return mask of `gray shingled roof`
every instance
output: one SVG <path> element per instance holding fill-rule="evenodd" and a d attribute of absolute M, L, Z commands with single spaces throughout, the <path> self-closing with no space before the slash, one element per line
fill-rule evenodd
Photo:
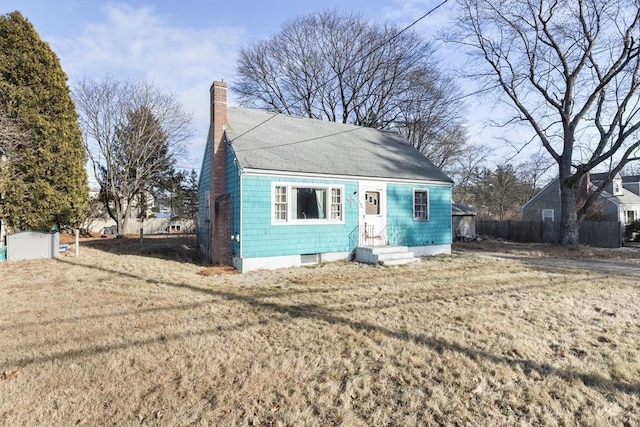
<path fill-rule="evenodd" d="M 380 131 L 374 129 L 313 119 L 296 117 L 237 107 L 230 107 L 227 111 L 227 136 L 242 168 L 279 171 L 366 177 L 439 181 L 450 183 L 451 179 L 396 133 Z"/>
<path fill-rule="evenodd" d="M 452 203 L 452 215 L 457 216 L 477 215 L 477 213 L 472 207 L 459 203 Z"/>
<path fill-rule="evenodd" d="M 628 190 L 623 188 L 622 193 L 624 194 L 615 196 L 605 191 L 601 192 L 601 196 L 607 199 L 609 199 L 620 205 L 636 205 L 640 206 L 640 196 L 639 196 Z"/>

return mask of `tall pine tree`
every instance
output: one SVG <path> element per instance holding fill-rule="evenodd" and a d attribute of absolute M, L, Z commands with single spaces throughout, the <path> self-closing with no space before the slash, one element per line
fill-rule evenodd
<path fill-rule="evenodd" d="M 23 130 L 34 138 L 33 143 L 24 145 L 21 149 L 21 161 L 14 172 L 16 178 L 5 186 L 4 199 L 0 209 L 0 215 L 13 230 L 35 229 L 44 230 L 50 229 L 54 224 L 61 226 L 74 224 L 82 220 L 88 208 L 88 187 L 84 151 L 75 108 L 70 96 L 66 75 L 63 71 L 58 58 L 46 43 L 42 41 L 32 25 L 18 11 L 5 15 L 0 15 L 0 106 Z"/>

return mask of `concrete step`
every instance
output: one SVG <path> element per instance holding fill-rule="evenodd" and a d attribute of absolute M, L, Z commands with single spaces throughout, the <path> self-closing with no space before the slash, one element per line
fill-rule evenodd
<path fill-rule="evenodd" d="M 404 246 L 377 246 L 371 248 L 371 252 L 375 255 L 377 255 L 389 253 L 406 252 L 408 251 L 408 247 Z"/>
<path fill-rule="evenodd" d="M 404 265 L 417 262 L 420 259 L 416 258 L 407 258 L 403 259 L 399 259 L 383 261 L 380 262 L 381 265 L 386 267 Z"/>
<path fill-rule="evenodd" d="M 379 254 L 377 255 L 378 262 L 382 262 L 386 261 L 406 259 L 415 259 L 414 256 L 413 252 L 403 251 L 405 252 L 391 252 Z"/>
<path fill-rule="evenodd" d="M 356 248 L 356 261 L 374 264 L 379 264 L 388 266 L 393 265 L 401 265 L 411 263 L 417 260 L 414 256 L 413 252 L 409 252 L 407 246 L 382 246 L 380 247 L 360 247 Z"/>

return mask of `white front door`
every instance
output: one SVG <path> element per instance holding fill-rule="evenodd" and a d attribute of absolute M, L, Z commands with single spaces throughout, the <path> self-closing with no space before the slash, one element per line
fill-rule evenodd
<path fill-rule="evenodd" d="M 366 183 L 362 182 L 359 186 L 359 204 L 360 218 L 359 222 L 360 230 L 359 236 L 360 236 L 359 242 L 361 246 L 378 246 L 386 244 L 385 230 L 386 224 L 386 189 L 384 185 L 377 183 Z"/>

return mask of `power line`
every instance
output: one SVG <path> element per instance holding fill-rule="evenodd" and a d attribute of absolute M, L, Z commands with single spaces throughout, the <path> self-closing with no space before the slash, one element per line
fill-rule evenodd
<path fill-rule="evenodd" d="M 233 150 L 236 152 L 256 151 L 268 149 L 299 144 L 306 142 L 327 138 L 339 135 L 356 131 L 362 129 L 362 127 L 354 127 L 354 128 L 343 131 L 312 138 L 291 142 L 279 144 L 271 145 L 266 147 L 250 148 L 245 149 Z M 274 117 L 274 116 L 268 119 L 263 122 L 264 123 Z"/>
<path fill-rule="evenodd" d="M 397 38 L 404 33 L 448 2 L 448 0 L 443 0 L 437 5 L 415 20 L 412 23 L 405 27 L 358 59 L 355 59 L 344 68 L 348 69 L 352 67 L 357 63 L 366 59 L 374 53 Z M 258 128 L 282 113 L 280 112 L 275 112 L 274 115 L 239 135 L 237 137 L 230 141 L 230 144 Z M 320 87 L 328 84 L 338 77 L 335 74 L 324 82 L 317 85 L 315 89 L 317 91 Z M 300 97 L 291 104 L 292 107 L 301 102 L 306 98 Z M 307 140 L 295 142 L 298 143 L 307 142 Z M 323 137 L 319 137 L 311 139 L 311 140 L 324 138 Z M 287 143 L 287 145 L 294 144 L 296 143 Z M 324 137 L 334 136 L 332 135 L 328 135 Z M 249 149 L 245 149 L 244 151 L 249 151 Z"/>

